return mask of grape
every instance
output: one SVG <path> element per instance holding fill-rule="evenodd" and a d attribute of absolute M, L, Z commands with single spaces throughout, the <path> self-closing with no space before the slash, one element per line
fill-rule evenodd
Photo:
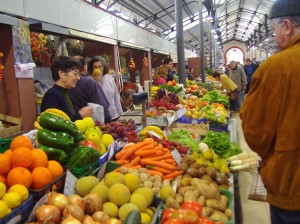
<path fill-rule="evenodd" d="M 118 139 L 118 135 L 115 133 L 111 133 L 111 134 L 114 139 L 114 140 Z"/>

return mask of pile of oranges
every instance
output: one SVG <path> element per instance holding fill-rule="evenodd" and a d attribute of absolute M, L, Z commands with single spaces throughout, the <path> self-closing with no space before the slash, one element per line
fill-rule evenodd
<path fill-rule="evenodd" d="M 57 161 L 51 160 L 48 161 L 47 154 L 42 150 L 37 148 L 33 148 L 33 145 L 30 139 L 26 136 L 20 135 L 13 139 L 10 145 L 10 149 L 6 150 L 4 154 L 0 154 L 0 182 L 4 183 L 10 187 L 16 184 L 21 184 L 28 188 L 36 189 L 40 189 L 44 187 L 58 177 L 63 174 L 63 168 Z"/>

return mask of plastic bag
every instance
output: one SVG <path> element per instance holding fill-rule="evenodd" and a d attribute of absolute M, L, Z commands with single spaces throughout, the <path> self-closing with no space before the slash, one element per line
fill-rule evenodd
<path fill-rule="evenodd" d="M 232 101 L 237 101 L 238 99 L 238 93 L 235 91 L 233 91 L 229 93 L 229 99 Z"/>
<path fill-rule="evenodd" d="M 249 200 L 262 201 L 267 201 L 267 191 L 264 185 L 260 174 L 259 173 L 258 169 L 256 169 L 253 174 L 253 177 L 251 186 L 250 191 L 248 197 Z"/>

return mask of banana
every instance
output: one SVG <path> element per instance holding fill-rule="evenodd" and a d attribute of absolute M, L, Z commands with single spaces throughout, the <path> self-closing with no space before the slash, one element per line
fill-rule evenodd
<path fill-rule="evenodd" d="M 147 126 L 142 130 L 146 129 L 145 130 L 149 131 L 150 130 L 154 131 L 159 134 L 162 135 L 164 135 L 163 131 L 158 127 L 156 126 Z"/>
<path fill-rule="evenodd" d="M 37 130 L 41 130 L 42 128 L 39 123 L 40 122 L 36 121 L 34 122 L 34 126 Z"/>
<path fill-rule="evenodd" d="M 47 112 L 48 112 L 58 116 L 62 117 L 67 120 L 70 121 L 71 121 L 70 117 L 64 112 L 61 110 L 54 108 L 50 108 L 44 111 Z"/>

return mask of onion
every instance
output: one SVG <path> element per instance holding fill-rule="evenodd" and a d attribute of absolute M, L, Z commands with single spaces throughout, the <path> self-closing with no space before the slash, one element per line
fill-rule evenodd
<path fill-rule="evenodd" d="M 77 205 L 82 208 L 83 212 L 85 209 L 85 202 L 82 197 L 76 194 L 75 194 L 68 196 L 67 200 L 69 205 L 73 204 Z"/>
<path fill-rule="evenodd" d="M 115 218 L 111 218 L 109 219 L 102 224 L 122 224 L 121 220 Z"/>
<path fill-rule="evenodd" d="M 61 222 L 61 224 L 80 224 L 82 223 L 71 215 L 68 216 L 68 217 Z"/>
<path fill-rule="evenodd" d="M 101 223 L 106 221 L 111 218 L 110 217 L 110 216 L 104 212 L 102 211 L 96 211 L 98 212 L 94 212 L 92 216 L 93 220 L 96 221 L 100 222 Z"/>
<path fill-rule="evenodd" d="M 83 224 L 94 224 L 94 221 L 92 217 L 88 215 L 85 215 L 83 220 L 82 223 Z"/>
<path fill-rule="evenodd" d="M 62 212 L 64 209 L 68 204 L 67 198 L 64 194 L 60 193 L 59 193 L 53 192 L 55 193 L 49 193 L 48 202 L 47 204 L 49 205 L 53 205 L 55 206 Z"/>
<path fill-rule="evenodd" d="M 69 215 L 73 215 L 72 216 L 80 221 L 83 221 L 84 215 L 84 211 L 77 205 L 69 205 L 64 209 L 63 214 L 64 217 L 68 217 Z"/>
<path fill-rule="evenodd" d="M 102 201 L 100 197 L 96 194 L 87 194 L 84 198 L 86 206 L 85 213 L 91 215 L 95 212 L 98 211 L 102 210 Z"/>
<path fill-rule="evenodd" d="M 60 223 L 61 215 L 59 210 L 56 206 L 50 205 L 40 205 L 42 206 L 38 207 L 36 211 L 37 221 L 43 223 Z"/>

